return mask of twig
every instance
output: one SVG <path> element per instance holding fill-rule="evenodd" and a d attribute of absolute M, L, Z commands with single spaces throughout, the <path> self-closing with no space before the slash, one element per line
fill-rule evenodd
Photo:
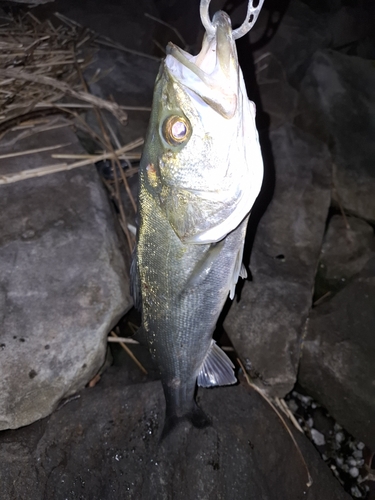
<path fill-rule="evenodd" d="M 66 83 L 47 76 L 37 74 L 33 73 L 33 74 L 9 68 L 5 69 L 0 67 L 0 76 L 3 76 L 16 79 L 23 80 L 50 86 L 76 98 L 90 103 L 100 108 L 106 109 L 112 113 L 121 123 L 125 123 L 127 119 L 127 115 L 116 103 L 110 102 L 95 96 L 87 92 L 80 91 L 76 91 Z"/>
<path fill-rule="evenodd" d="M 92 159 L 87 159 L 69 164 L 64 163 L 48 165 L 33 169 L 29 169 L 16 173 L 0 175 L 0 184 L 8 184 L 16 182 L 35 177 L 39 177 L 63 171 L 68 171 L 83 166 L 88 165 L 93 163 Z M 143 143 L 143 139 L 128 144 L 116 152 L 118 155 L 129 150 L 129 148 L 138 147 L 139 142 Z M 101 155 L 97 155 L 96 161 L 99 161 L 112 158 L 112 153 L 105 153 Z M 137 143 L 137 147 L 133 145 Z"/>
<path fill-rule="evenodd" d="M 58 145 L 39 148 L 26 150 L 18 152 L 16 152 L 0 155 L 0 160 L 3 159 L 11 158 L 26 155 L 34 154 L 38 153 L 52 150 L 71 145 L 71 143 L 67 143 Z"/>
<path fill-rule="evenodd" d="M 130 344 L 139 345 L 139 342 L 131 338 L 123 337 L 108 337 L 107 340 L 109 342 L 119 343 L 122 342 L 126 344 Z"/>
<path fill-rule="evenodd" d="M 308 480 L 306 484 L 309 488 L 313 482 L 308 467 L 301 451 L 291 431 L 286 423 L 284 419 L 277 409 L 271 401 L 265 394 L 262 390 L 253 383 L 251 381 L 240 359 L 237 358 L 238 363 L 243 371 L 245 378 L 249 386 L 253 388 L 257 392 L 261 395 L 261 396 L 269 405 L 275 412 L 290 436 L 294 444 L 306 470 Z"/>
<path fill-rule="evenodd" d="M 182 43 L 185 49 L 186 48 L 188 47 L 188 45 L 178 30 L 174 27 L 168 23 L 158 18 L 147 13 L 145 13 L 144 16 L 155 21 L 167 27 L 175 33 Z"/>
<path fill-rule="evenodd" d="M 122 347 L 137 365 L 140 368 L 143 373 L 147 375 L 148 373 L 146 369 L 143 366 L 138 360 L 129 348 L 121 341 L 119 342 Z M 110 334 L 113 337 L 118 338 L 117 334 L 115 332 L 111 331 Z"/>

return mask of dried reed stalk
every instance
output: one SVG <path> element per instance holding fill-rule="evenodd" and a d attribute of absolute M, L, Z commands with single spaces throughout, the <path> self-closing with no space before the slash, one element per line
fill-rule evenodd
<path fill-rule="evenodd" d="M 63 171 L 66 171 L 94 163 L 92 158 L 86 159 L 69 164 L 63 163 L 48 165 L 37 168 L 24 170 L 16 173 L 0 175 L 0 184 L 8 184 L 36 177 L 39 177 Z M 144 140 L 142 139 L 138 139 L 113 152 L 108 152 L 95 156 L 95 162 L 108 159 L 113 159 L 117 154 L 117 157 L 126 152 L 142 145 Z"/>

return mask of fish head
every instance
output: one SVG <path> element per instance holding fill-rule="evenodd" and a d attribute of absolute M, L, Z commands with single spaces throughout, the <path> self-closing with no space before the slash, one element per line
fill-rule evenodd
<path fill-rule="evenodd" d="M 167 55 L 161 66 L 155 85 L 153 105 L 148 135 L 141 163 L 141 174 L 147 188 L 155 197 L 174 231 L 183 243 L 211 243 L 223 239 L 229 232 L 233 231 L 248 214 L 260 190 L 263 176 L 263 165 L 255 122 L 255 105 L 248 99 L 238 59 L 229 16 L 224 11 L 218 11 L 212 20 L 213 32 L 205 33 L 200 54 L 193 56 L 170 43 L 167 48 Z"/>

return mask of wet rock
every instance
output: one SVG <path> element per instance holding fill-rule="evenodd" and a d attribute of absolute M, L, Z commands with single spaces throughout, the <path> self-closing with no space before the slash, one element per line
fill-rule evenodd
<path fill-rule="evenodd" d="M 315 292 L 316 300 L 325 295 L 323 294 L 335 292 L 343 288 L 351 278 L 360 272 L 372 255 L 375 255 L 375 242 L 374 229 L 369 224 L 362 220 L 355 217 L 344 217 L 341 215 L 334 215 L 330 220 L 324 241 L 316 278 Z"/>
<path fill-rule="evenodd" d="M 312 310 L 309 320 L 307 332 L 303 345 L 298 380 L 305 390 L 326 407 L 332 416 L 351 433 L 365 443 L 371 448 L 375 450 L 375 404 L 374 400 L 375 372 L 375 259 L 375 255 L 368 262 L 360 274 L 338 293 Z"/>
<path fill-rule="evenodd" d="M 51 413 L 61 399 L 82 388 L 95 374 L 103 364 L 106 351 L 106 337 L 110 329 L 131 305 L 128 289 L 126 250 L 117 232 L 112 211 L 94 166 L 86 166 L 81 168 L 0 186 L 0 314 L 1 321 L 0 346 L 0 429 L 15 428 L 26 425 Z M 60 144 L 65 146 L 52 151 L 47 151 L 0 160 L 0 174 L 13 173 L 62 161 L 51 159 L 51 153 L 83 153 L 82 148 L 65 121 L 54 122 L 54 126 L 64 125 L 18 141 L 9 149 L 2 149 L 1 154 Z"/>
<path fill-rule="evenodd" d="M 307 475 L 303 462 L 289 435 L 276 415 L 259 395 L 245 386 L 199 391 L 200 406 L 213 418 L 213 426 L 202 430 L 181 425 L 160 445 L 159 439 L 164 417 L 164 398 L 160 382 L 124 386 L 120 377 L 116 383 L 106 384 L 106 374 L 96 388 L 83 390 L 79 398 L 67 404 L 48 418 L 17 431 L 6 431 L 0 434 L 0 444 L 2 451 L 2 466 L 0 470 L 3 497 L 7 499 L 45 498 L 64 499 L 89 498 L 93 500 L 106 499 L 211 499 L 276 500 L 287 499 L 345 500 L 349 498 L 321 460 L 317 452 L 302 434 L 294 433 L 312 476 L 313 484 L 309 489 L 306 485 Z"/>
<path fill-rule="evenodd" d="M 275 164 L 275 190 L 271 201 L 257 228 L 251 255 L 250 266 L 253 282 L 245 282 L 239 302 L 234 302 L 225 321 L 224 326 L 237 352 L 252 376 L 265 389 L 274 395 L 283 396 L 291 390 L 295 382 L 300 353 L 300 343 L 311 304 L 315 273 L 319 257 L 330 200 L 331 167 L 329 154 L 325 145 L 290 125 L 286 125 L 270 133 Z M 266 164 L 266 172 L 268 176 L 271 164 Z M 252 219 L 248 226 L 252 231 Z M 263 202 L 261 195 L 258 203 Z M 268 194 L 266 188 L 262 194 Z"/>
<path fill-rule="evenodd" d="M 373 118 L 375 111 L 375 69 L 372 61 L 368 61 L 357 57 L 345 55 L 327 50 L 317 52 L 301 85 L 301 112 L 299 121 L 305 129 L 324 139 L 330 144 L 334 165 L 334 186 L 333 195 L 338 205 L 342 205 L 350 213 L 368 220 L 375 221 L 375 199 L 373 195 L 375 188 L 375 175 L 373 166 L 375 162 L 375 144 L 373 140 L 375 132 L 375 122 Z"/>

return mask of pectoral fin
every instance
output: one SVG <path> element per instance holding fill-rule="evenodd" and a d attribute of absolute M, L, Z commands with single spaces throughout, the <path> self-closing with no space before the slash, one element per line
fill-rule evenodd
<path fill-rule="evenodd" d="M 243 263 L 242 262 L 243 252 L 243 248 L 241 248 L 237 255 L 234 270 L 232 277 L 231 285 L 229 295 L 229 296 L 232 301 L 235 295 L 235 290 L 237 282 L 239 277 L 246 279 L 247 277 L 247 272 L 245 267 Z"/>
<path fill-rule="evenodd" d="M 214 340 L 212 340 L 210 348 L 203 362 L 197 378 L 197 385 L 203 387 L 207 387 L 233 384 L 237 382 L 234 372 L 234 365 L 225 353 L 219 348 Z"/>
<path fill-rule="evenodd" d="M 202 284 L 210 272 L 218 258 L 225 244 L 224 240 L 220 241 L 221 242 L 211 244 L 209 248 L 200 261 L 196 264 L 195 268 L 187 282 L 184 288 L 186 293 L 189 289 L 194 288 Z"/>

